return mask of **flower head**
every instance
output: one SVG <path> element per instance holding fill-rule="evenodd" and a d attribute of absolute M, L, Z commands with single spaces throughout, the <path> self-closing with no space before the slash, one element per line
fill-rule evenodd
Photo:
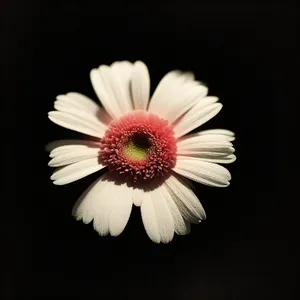
<path fill-rule="evenodd" d="M 51 177 L 55 185 L 62 185 L 70 183 L 102 169 L 107 170 L 80 196 L 73 209 L 73 215 L 85 223 L 93 222 L 95 230 L 101 235 L 119 235 L 124 229 L 129 219 L 133 203 L 141 209 L 142 220 L 146 231 L 151 240 L 157 243 L 167 243 L 171 241 L 175 232 L 180 235 L 190 233 L 190 223 L 198 223 L 206 218 L 203 207 L 190 187 L 191 180 L 210 186 L 221 187 L 228 187 L 231 176 L 227 169 L 219 165 L 233 162 L 236 159 L 232 142 L 235 136 L 231 131 L 220 129 L 201 131 L 192 134 L 188 134 L 215 116 L 222 108 L 217 97 L 207 96 L 208 91 L 207 87 L 195 80 L 193 74 L 174 71 L 167 73 L 160 82 L 150 100 L 150 78 L 146 65 L 140 61 L 133 63 L 123 61 L 114 63 L 110 66 L 103 65 L 91 71 L 91 82 L 102 106 L 83 95 L 76 92 L 58 96 L 54 104 L 55 111 L 48 112 L 50 120 L 59 125 L 94 138 L 87 140 L 61 140 L 49 144 L 50 158 L 49 166 L 58 168 Z"/>
<path fill-rule="evenodd" d="M 100 142 L 100 152 L 99 156 L 101 163 L 107 165 L 109 169 L 114 171 L 119 174 L 124 174 L 128 179 L 132 179 L 135 182 L 146 183 L 154 178 L 163 176 L 175 166 L 177 149 L 173 131 L 166 120 L 160 119 L 157 115 L 138 110 L 129 113 L 125 115 L 118 120 L 112 122 L 109 126 Z"/>

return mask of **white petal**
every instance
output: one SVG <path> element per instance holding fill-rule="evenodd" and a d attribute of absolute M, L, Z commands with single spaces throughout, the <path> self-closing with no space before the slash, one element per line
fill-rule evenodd
<path fill-rule="evenodd" d="M 98 104 L 97 104 L 92 100 L 86 96 L 78 93 L 72 92 L 65 95 L 61 95 L 57 96 L 57 100 L 61 101 L 62 102 L 71 107 L 71 106 L 77 108 L 86 112 L 92 115 L 96 116 L 99 110 L 101 109 Z"/>
<path fill-rule="evenodd" d="M 100 149 L 100 145 L 99 142 L 80 140 L 59 140 L 49 143 L 46 147 L 46 149 L 50 152 L 49 156 L 52 158 L 65 154 L 74 152 L 75 151 L 83 150 L 88 149 Z"/>
<path fill-rule="evenodd" d="M 209 129 L 211 130 L 206 130 L 198 132 L 199 135 L 224 135 L 234 137 L 235 134 L 232 131 L 224 129 Z"/>
<path fill-rule="evenodd" d="M 158 110 L 158 109 L 162 107 L 159 105 L 160 99 L 163 99 L 165 94 L 169 89 L 174 88 L 174 83 L 183 82 L 178 79 L 182 76 L 182 73 L 178 71 L 174 71 L 167 73 L 161 80 L 153 93 L 149 106 L 149 110 L 150 112 L 154 112 Z"/>
<path fill-rule="evenodd" d="M 157 243 L 161 242 L 166 243 L 170 242 L 173 238 L 174 234 L 174 224 L 172 215 L 168 206 L 165 199 L 164 194 L 160 191 L 162 187 L 159 187 L 149 192 L 150 198 L 145 198 L 141 206 L 141 210 L 143 222 L 146 231 L 148 235 L 151 240 Z"/>
<path fill-rule="evenodd" d="M 49 152 L 55 151 L 60 149 L 61 147 L 62 151 L 65 147 L 69 148 L 68 147 L 72 148 L 73 147 L 93 147 L 95 144 L 97 148 L 99 144 L 98 142 L 81 140 L 55 140 L 57 141 L 50 142 L 50 143 L 46 145 L 46 151 Z"/>
<path fill-rule="evenodd" d="M 233 154 L 230 155 L 218 158 L 208 158 L 202 157 L 201 159 L 204 161 L 216 163 L 225 164 L 233 163 L 236 159 L 236 156 Z"/>
<path fill-rule="evenodd" d="M 102 180 L 102 177 L 99 177 L 93 184 L 89 186 L 79 198 L 74 205 L 72 210 L 72 214 L 77 220 L 81 220 L 82 219 L 85 224 L 86 224 L 90 223 L 93 219 L 95 215 L 95 208 L 96 202 L 99 198 L 98 197 L 100 190 L 104 188 L 106 182 Z"/>
<path fill-rule="evenodd" d="M 173 100 L 168 102 L 171 104 L 171 108 L 167 110 L 167 114 L 166 119 L 171 123 L 175 122 L 179 118 L 183 115 L 192 107 L 206 96 L 208 91 L 207 87 L 203 85 L 198 84 L 194 82 L 184 85 L 181 90 L 178 90 L 173 96 Z"/>
<path fill-rule="evenodd" d="M 86 160 L 90 158 L 97 157 L 99 156 L 99 149 L 97 148 L 74 148 L 74 149 L 67 151 L 65 151 L 60 154 L 55 156 L 48 164 L 49 166 L 54 167 L 60 167 L 66 165 L 75 163 L 81 161 Z"/>
<path fill-rule="evenodd" d="M 80 179 L 89 175 L 105 167 L 105 166 L 101 165 L 98 160 L 98 157 L 94 157 L 96 158 L 92 158 L 72 164 L 62 168 L 55 171 L 51 177 L 51 180 L 55 181 L 53 183 L 57 185 L 62 185 L 70 183 Z"/>
<path fill-rule="evenodd" d="M 147 66 L 142 62 L 141 61 L 137 61 L 134 65 L 131 84 L 132 96 L 133 101 L 134 109 L 139 110 L 146 110 L 148 105 L 149 98 L 150 92 L 150 78 Z"/>
<path fill-rule="evenodd" d="M 143 201 L 141 207 L 141 213 L 143 224 L 147 234 L 152 241 L 156 243 L 160 243 L 160 234 L 158 229 L 158 225 L 156 217 L 156 214 L 153 202 L 149 194 L 147 195 Z"/>
<path fill-rule="evenodd" d="M 94 220 L 93 224 L 94 228 L 100 235 L 104 236 L 110 234 L 114 236 L 119 235 L 124 229 L 128 221 L 131 212 L 132 202 L 132 189 L 127 187 L 127 185 L 123 183 L 116 183 L 106 172 L 100 179 L 96 180 L 92 186 L 88 188 L 78 200 L 74 206 L 73 213 L 77 220 L 83 219 L 84 223 L 88 223 Z"/>
<path fill-rule="evenodd" d="M 103 128 L 99 127 L 97 129 L 93 123 L 86 120 L 70 114 L 62 112 L 56 111 L 52 111 L 48 113 L 48 115 L 49 119 L 56 124 L 66 128 L 69 129 L 85 134 L 96 137 L 102 137 L 104 134 Z"/>
<path fill-rule="evenodd" d="M 200 158 L 204 161 L 212 162 L 217 163 L 221 163 L 225 164 L 234 162 L 236 160 L 236 156 L 232 154 L 235 151 L 231 142 L 229 142 L 235 139 L 232 132 L 225 130 L 208 130 L 184 136 L 177 140 L 177 155 L 181 156 L 192 157 L 196 157 Z"/>
<path fill-rule="evenodd" d="M 190 226 L 188 226 L 188 222 L 184 220 L 184 219 L 179 209 L 174 201 L 172 196 L 166 184 L 165 183 L 162 187 L 162 192 L 164 196 L 173 218 L 174 225 L 174 229 L 177 234 L 182 235 L 188 234 L 190 230 Z"/>
<path fill-rule="evenodd" d="M 120 235 L 123 231 L 129 219 L 131 212 L 133 202 L 132 201 L 132 189 L 127 186 L 128 185 L 124 183 L 119 185 L 117 184 L 112 187 L 111 198 L 114 198 L 112 205 L 112 211 L 110 215 L 109 228 L 111 236 L 116 236 Z"/>
<path fill-rule="evenodd" d="M 196 136 L 197 136 L 199 140 L 200 142 L 200 140 L 208 142 L 211 141 L 211 142 L 224 141 L 231 142 L 235 140 L 235 138 L 236 137 L 232 136 L 217 134 L 208 134 L 202 135 L 202 132 L 198 132 L 200 133 L 190 134 L 189 137 L 192 138 L 194 134 Z M 187 137 L 189 136 L 184 136 Z"/>
<path fill-rule="evenodd" d="M 106 180 L 106 174 L 104 174 L 102 178 L 103 185 L 102 189 L 98 192 L 97 199 L 95 202 L 94 209 L 93 220 L 94 218 L 93 225 L 94 229 L 102 236 L 105 236 L 109 234 L 109 230 L 110 214 L 112 213 L 112 209 L 115 204 L 114 202 L 118 200 L 112 196 L 114 185 L 114 183 Z"/>
<path fill-rule="evenodd" d="M 60 95 L 56 97 L 58 99 L 54 103 L 54 108 L 58 111 L 73 115 L 74 116 L 91 124 L 94 124 L 97 130 L 102 129 L 102 136 L 107 128 L 108 121 L 110 121 L 109 117 L 105 111 L 97 104 L 89 98 L 81 94 L 77 93 L 69 93 L 65 95 Z"/>
<path fill-rule="evenodd" d="M 122 75 L 116 74 L 116 70 L 120 71 L 121 66 L 115 64 L 110 67 L 105 65 L 101 65 L 98 69 L 93 69 L 90 74 L 92 84 L 95 91 L 102 104 L 106 110 L 112 118 L 117 118 L 128 112 L 132 111 L 132 104 L 128 94 L 128 90 L 125 86 L 125 84 L 129 84 L 128 72 L 124 70 L 128 67 L 122 67 Z"/>
<path fill-rule="evenodd" d="M 195 105 L 184 115 L 177 121 L 173 128 L 175 133 L 175 137 L 178 138 L 198 127 L 208 121 L 216 115 L 222 108 L 222 104 L 218 103 L 214 103 L 219 99 L 215 97 L 207 97 L 199 101 L 196 105 Z"/>
<path fill-rule="evenodd" d="M 184 143 L 179 142 L 177 143 L 177 147 L 178 151 L 193 150 L 198 151 L 196 150 L 203 151 L 211 151 L 218 152 L 227 151 L 228 153 L 232 153 L 234 152 L 233 145 L 231 142 L 223 141 L 210 141 L 206 142 L 202 141 L 198 141 L 194 139 L 195 140 Z"/>
<path fill-rule="evenodd" d="M 185 224 L 187 231 L 186 235 L 187 234 L 190 234 L 191 230 L 191 223 L 185 220 Z M 202 221 L 197 222 L 199 223 Z"/>
<path fill-rule="evenodd" d="M 186 152 L 185 155 L 178 155 L 178 158 L 181 159 L 192 159 L 197 158 L 202 160 L 203 161 L 210 162 L 214 163 L 227 164 L 234 162 L 236 160 L 236 156 L 233 154 L 224 153 L 212 152 L 205 152 L 189 151 L 191 152 Z"/>
<path fill-rule="evenodd" d="M 107 125 L 101 122 L 99 118 L 98 117 L 98 112 L 100 112 L 100 110 L 94 113 L 91 113 L 80 107 L 77 107 L 72 104 L 65 103 L 65 101 L 60 100 L 63 96 L 59 96 L 56 98 L 60 99 L 54 102 L 54 108 L 58 111 L 72 115 L 77 118 L 89 123 L 95 127 L 97 129 L 101 128 L 104 135 L 105 130 L 107 129 Z"/>
<path fill-rule="evenodd" d="M 173 169 L 175 172 L 187 178 L 200 183 L 210 186 L 221 187 L 225 187 L 229 185 L 229 180 L 232 178 L 228 170 L 221 166 L 213 163 L 203 161 L 197 158 L 185 158 L 180 155 L 177 159 L 176 165 Z"/>
<path fill-rule="evenodd" d="M 133 202 L 137 207 L 141 206 L 142 203 L 145 197 L 147 197 L 147 196 L 143 189 L 135 188 L 133 190 Z"/>
<path fill-rule="evenodd" d="M 209 140 L 203 139 L 204 136 L 194 136 L 185 139 L 181 139 L 181 140 L 177 142 L 177 155 L 182 156 L 203 158 L 203 160 L 212 162 L 221 163 L 228 163 L 232 162 L 237 158 L 231 154 L 235 151 L 231 142 L 215 139 L 217 140 Z M 211 135 L 207 135 L 207 137 L 211 137 Z"/>
<path fill-rule="evenodd" d="M 206 215 L 204 210 L 200 202 L 197 197 L 193 192 L 186 181 L 176 175 L 177 176 L 170 176 L 165 182 L 171 194 L 173 199 L 185 220 L 186 220 L 192 223 L 199 223 L 200 220 L 206 219 Z M 187 228 L 188 232 L 189 230 L 188 226 Z"/>
<path fill-rule="evenodd" d="M 90 73 L 90 77 L 92 85 L 97 95 L 103 106 L 107 112 L 111 117 L 115 119 L 122 115 L 122 113 L 118 104 L 115 98 L 113 96 L 113 99 L 107 90 L 106 92 L 105 84 L 100 73 L 98 69 L 93 69 Z"/>
<path fill-rule="evenodd" d="M 87 113 L 83 110 L 78 109 L 80 108 L 69 107 L 59 101 L 55 101 L 54 104 L 54 108 L 59 112 L 75 117 L 89 125 L 91 127 L 98 131 L 100 131 L 100 129 L 104 136 L 105 129 L 106 131 L 107 126 L 100 123 L 96 116 Z"/>
<path fill-rule="evenodd" d="M 127 96 L 122 80 L 124 79 L 119 76 L 115 76 L 115 72 L 113 71 L 111 67 L 104 66 L 100 66 L 99 69 L 98 69 L 105 85 L 105 88 L 110 98 L 117 102 L 119 108 L 122 114 L 132 111 L 132 104 L 131 99 L 128 99 Z"/>
<path fill-rule="evenodd" d="M 204 131 L 201 131 L 196 133 L 185 135 L 181 137 L 177 140 L 177 144 L 182 145 L 186 145 L 198 143 L 203 142 L 231 142 L 235 140 L 234 133 L 231 133 L 234 135 L 219 133 L 219 130 L 208 130 Z"/>
<path fill-rule="evenodd" d="M 160 112 L 158 111 L 162 109 L 161 103 L 162 99 L 166 99 L 164 101 L 168 100 L 165 96 L 169 92 L 180 84 L 182 84 L 187 81 L 190 81 L 190 76 L 185 73 L 183 73 L 179 71 L 171 71 L 164 76 L 159 83 L 151 99 L 149 106 L 149 111 L 155 113 Z M 172 100 L 170 99 L 169 99 L 170 102 Z"/>
<path fill-rule="evenodd" d="M 158 228 L 160 235 L 160 239 L 162 243 L 168 243 L 173 239 L 174 233 L 174 223 L 172 215 L 168 206 L 165 199 L 164 195 L 161 191 L 161 186 L 150 193 L 151 199 L 154 206 L 156 218 L 158 224 Z"/>
<path fill-rule="evenodd" d="M 131 62 L 127 61 L 116 61 L 111 65 L 111 69 L 120 86 L 120 87 L 123 91 L 125 101 L 128 105 L 130 109 L 132 111 L 132 107 L 131 84 L 130 84 L 132 76 L 133 69 L 133 65 Z"/>
<path fill-rule="evenodd" d="M 195 76 L 194 73 L 190 72 L 183 72 L 184 76 L 184 82 L 188 82 L 193 81 L 195 80 Z M 203 85 L 202 83 L 198 81 L 200 83 Z"/>
<path fill-rule="evenodd" d="M 173 122 L 191 108 L 197 101 L 201 101 L 202 98 L 206 96 L 208 89 L 203 85 L 198 82 L 193 80 L 189 73 L 182 73 L 177 71 L 173 71 L 166 74 L 159 84 L 152 97 L 149 107 L 149 112 L 155 113 L 159 115 L 163 118 L 169 121 L 170 125 Z"/>
<path fill-rule="evenodd" d="M 105 174 L 95 181 L 81 196 L 74 205 L 72 215 L 78 220 L 82 219 L 85 224 L 87 224 L 94 220 L 93 224 L 94 228 L 100 235 L 104 236 L 109 234 L 109 217 L 111 210 L 112 202 L 110 198 L 110 190 L 109 181 L 105 180 L 107 174 Z"/>

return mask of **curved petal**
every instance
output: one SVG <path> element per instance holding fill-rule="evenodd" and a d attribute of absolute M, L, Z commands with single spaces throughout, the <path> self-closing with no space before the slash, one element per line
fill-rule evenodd
<path fill-rule="evenodd" d="M 207 94 L 208 90 L 204 85 L 194 82 L 189 83 L 185 85 L 180 89 L 174 94 L 172 100 L 173 104 L 171 108 L 167 110 L 167 115 L 166 117 L 170 124 L 173 124 L 177 119 L 181 117 L 192 107 L 198 102 L 202 100 Z"/>
<path fill-rule="evenodd" d="M 118 118 L 124 114 L 132 111 L 132 103 L 128 92 L 131 73 L 127 71 L 129 68 L 128 63 L 120 63 L 116 62 L 111 67 L 104 65 L 100 65 L 99 69 L 93 69 L 90 74 L 91 81 L 94 89 L 103 106 L 108 113 L 112 118 Z"/>
<path fill-rule="evenodd" d="M 158 188 L 151 193 L 151 198 L 154 205 L 156 216 L 157 221 L 160 234 L 160 238 L 162 243 L 168 243 L 173 239 L 174 233 L 174 224 L 171 212 L 166 202 L 166 200 L 162 192 L 161 193 L 161 188 Z"/>
<path fill-rule="evenodd" d="M 135 188 L 133 190 L 133 201 L 134 205 L 138 206 L 137 207 L 141 206 L 142 203 L 145 198 L 146 196 L 147 198 L 147 194 L 143 189 Z"/>
<path fill-rule="evenodd" d="M 134 109 L 139 110 L 146 110 L 148 105 L 150 93 L 150 79 L 149 72 L 147 67 L 144 63 L 140 61 L 136 61 L 133 68 L 132 78 L 131 85 L 132 97 Z"/>
<path fill-rule="evenodd" d="M 92 158 L 75 163 L 61 168 L 55 171 L 54 172 L 50 179 L 54 181 L 53 183 L 57 185 L 62 185 L 70 183 L 76 181 L 93 173 L 105 167 L 105 166 L 101 165 L 98 160 L 98 157 L 93 157 L 95 158 Z"/>
<path fill-rule="evenodd" d="M 133 65 L 131 62 L 127 61 L 116 61 L 118 62 L 114 62 L 111 66 L 111 69 L 113 74 L 116 78 L 117 79 L 121 89 L 123 90 L 123 93 L 125 98 L 125 102 L 129 105 L 130 109 L 132 109 L 132 105 L 131 86 L 131 81 L 133 70 Z"/>
<path fill-rule="evenodd" d="M 196 133 L 184 136 L 177 140 L 177 155 L 181 156 L 190 157 L 195 157 L 200 158 L 204 161 L 227 164 L 235 161 L 236 157 L 233 153 L 235 151 L 231 142 L 229 142 L 234 140 L 234 133 L 230 131 L 224 130 L 209 130 Z"/>
<path fill-rule="evenodd" d="M 77 219 L 75 220 L 80 220 L 82 219 L 85 224 L 89 224 L 93 219 L 95 214 L 95 205 L 97 201 L 98 198 L 96 197 L 99 193 L 100 188 L 103 189 L 105 184 L 106 183 L 102 181 L 102 177 L 100 177 L 87 188 L 78 199 L 73 207 L 72 211 L 72 215 Z"/>
<path fill-rule="evenodd" d="M 225 187 L 229 185 L 229 180 L 232 178 L 228 170 L 222 166 L 213 163 L 207 162 L 197 158 L 187 158 L 180 156 L 177 159 L 176 165 L 173 169 L 175 172 L 191 180 L 201 183 L 205 185 L 219 187 Z"/>
<path fill-rule="evenodd" d="M 106 236 L 110 233 L 109 229 L 110 215 L 112 211 L 112 208 L 116 199 L 115 197 L 111 197 L 113 192 L 113 185 L 110 184 L 110 181 L 106 181 L 104 175 L 99 184 L 100 186 L 99 190 L 92 196 L 95 200 L 90 202 L 95 203 L 91 208 L 92 213 L 91 214 L 93 221 L 93 226 L 96 231 L 102 236 Z"/>
<path fill-rule="evenodd" d="M 174 228 L 175 232 L 179 235 L 185 235 L 189 233 L 190 231 L 190 227 L 188 221 L 184 220 L 184 219 L 180 211 L 173 198 L 171 193 L 168 188 L 166 184 L 165 183 L 162 187 L 162 192 L 166 200 L 166 202 L 172 215 L 174 224 Z"/>
<path fill-rule="evenodd" d="M 96 116 L 98 112 L 99 109 L 101 109 L 98 104 L 93 101 L 93 100 L 82 94 L 74 92 L 70 92 L 65 95 L 61 95 L 57 96 L 57 100 L 60 101 L 68 106 L 72 107 L 77 108 L 84 111 L 89 114 L 92 115 Z"/>
<path fill-rule="evenodd" d="M 191 189 L 188 183 L 177 175 L 173 175 L 168 178 L 165 182 L 169 192 L 172 196 L 172 200 L 173 199 L 185 220 L 192 223 L 199 223 L 199 221 L 206 219 L 206 215 L 204 210 L 200 202 L 197 197 Z M 186 230 L 189 230 L 188 226 Z"/>
<path fill-rule="evenodd" d="M 119 104 L 115 98 L 113 94 L 112 96 L 109 91 L 106 90 L 106 86 L 109 84 L 104 81 L 104 79 L 101 74 L 100 71 L 99 69 L 95 69 L 91 70 L 90 75 L 91 82 L 94 89 L 100 101 L 104 108 L 110 116 L 114 119 L 115 119 L 122 115 L 121 108 L 120 110 Z"/>
<path fill-rule="evenodd" d="M 71 164 L 85 160 L 95 157 L 98 157 L 99 153 L 99 149 L 97 148 L 76 148 L 76 145 L 75 148 L 68 151 L 58 152 L 61 154 L 57 154 L 49 161 L 48 165 L 51 167 L 59 167 Z M 54 154 L 57 153 L 55 151 Z"/>
<path fill-rule="evenodd" d="M 207 151 L 220 152 L 224 151 L 229 153 L 233 153 L 234 151 L 233 145 L 231 142 L 223 141 L 197 141 L 197 139 L 194 139 L 189 141 L 185 141 L 185 143 L 177 142 L 177 147 L 178 151 L 187 151 L 191 150 L 198 151 Z"/>
<path fill-rule="evenodd" d="M 184 139 L 177 142 L 177 155 L 182 156 L 203 158 L 203 160 L 208 161 L 226 163 L 234 162 L 235 158 L 233 154 L 235 150 L 234 149 L 232 143 L 216 139 L 203 139 L 205 136 L 196 136 Z M 211 135 L 207 135 L 208 137 L 212 137 Z"/>
<path fill-rule="evenodd" d="M 179 119 L 175 122 L 173 129 L 175 133 L 175 137 L 178 138 L 193 130 L 208 121 L 216 115 L 222 108 L 222 104 L 216 103 L 219 99 L 216 97 L 206 97 L 198 102 L 184 115 Z"/>
<path fill-rule="evenodd" d="M 94 229 L 101 235 L 104 236 L 110 234 L 116 236 L 122 233 L 130 217 L 132 205 L 132 189 L 130 188 L 124 183 L 117 182 L 110 177 L 109 174 L 104 174 L 100 179 L 96 180 L 92 186 L 87 189 L 77 201 L 74 206 L 72 213 L 74 217 L 78 220 L 82 219 L 84 223 L 89 223 L 93 220 Z"/>
<path fill-rule="evenodd" d="M 119 185 L 114 185 L 112 188 L 112 194 L 110 198 L 115 199 L 112 203 L 112 210 L 110 215 L 109 226 L 110 233 L 112 236 L 116 236 L 120 235 L 123 231 L 129 219 L 131 212 L 133 202 L 132 201 L 132 189 L 127 186 L 128 185 L 124 183 Z"/>
<path fill-rule="evenodd" d="M 159 84 L 152 97 L 149 106 L 149 112 L 159 114 L 163 118 L 169 121 L 170 125 L 171 124 L 180 117 L 194 105 L 198 101 L 199 101 L 207 95 L 208 89 L 203 85 L 199 82 L 195 81 L 193 77 L 190 73 L 184 73 L 177 71 L 172 71 L 165 75 Z"/>
<path fill-rule="evenodd" d="M 227 137 L 228 139 L 228 141 L 234 141 L 235 139 L 235 133 L 229 130 L 225 129 L 209 129 L 211 130 L 206 130 L 198 132 L 197 134 L 200 136 L 206 136 L 206 138 L 209 138 L 209 136 L 218 136 L 219 138 L 223 138 Z"/>
<path fill-rule="evenodd" d="M 81 119 L 86 120 L 90 123 L 95 125 L 98 130 L 98 128 L 102 129 L 103 134 L 107 128 L 108 125 L 112 119 L 111 118 L 106 112 L 106 111 L 98 107 L 98 109 L 92 113 L 87 111 L 86 109 L 82 109 L 80 106 L 76 107 L 71 103 L 66 103 L 65 100 L 63 102 L 61 99 L 62 96 L 58 96 L 56 101 L 54 103 L 54 108 L 58 111 L 66 113 L 72 115 Z"/>
<path fill-rule="evenodd" d="M 225 152 L 220 153 L 216 152 L 206 152 L 192 151 L 188 151 L 190 152 L 185 152 L 185 154 L 178 155 L 177 158 L 180 159 L 193 159 L 197 158 L 202 160 L 200 161 L 203 161 L 210 162 L 218 164 L 228 164 L 232 163 L 236 160 L 236 156 L 233 154 L 229 154 Z"/>
<path fill-rule="evenodd" d="M 141 206 L 141 211 L 143 223 L 146 231 L 150 239 L 154 242 L 158 243 L 160 242 L 165 243 L 169 243 L 173 239 L 174 233 L 174 223 L 172 215 L 170 210 L 166 202 L 164 195 L 161 191 L 161 187 L 149 192 L 150 197 L 147 197 L 143 202 Z"/>
<path fill-rule="evenodd" d="M 107 127 L 108 116 L 106 115 L 105 111 L 100 108 L 100 106 L 87 97 L 81 94 L 72 92 L 65 95 L 60 95 L 55 98 L 57 99 L 54 103 L 54 108 L 59 112 L 60 112 L 59 116 L 63 116 L 67 117 L 70 116 L 78 120 L 78 124 L 80 122 L 85 125 L 85 127 L 92 127 L 97 133 L 96 137 L 100 134 L 102 137 Z M 77 129 L 66 127 L 70 129 L 81 132 Z M 88 134 L 93 136 L 95 134 Z"/>
<path fill-rule="evenodd" d="M 181 145 L 185 145 L 203 142 L 231 142 L 235 140 L 235 134 L 231 131 L 223 129 L 214 129 L 210 130 L 207 130 L 198 132 L 191 134 L 185 135 L 181 137 L 177 140 L 177 143 Z"/>
<path fill-rule="evenodd" d="M 56 124 L 66 128 L 72 130 L 85 134 L 95 137 L 100 137 L 100 138 L 104 135 L 105 129 L 103 128 L 101 123 L 99 123 L 99 126 L 96 126 L 94 122 L 88 116 L 83 114 L 79 116 L 80 115 L 75 115 L 64 112 L 58 111 L 52 111 L 48 113 L 48 115 L 49 119 Z"/>
<path fill-rule="evenodd" d="M 58 140 L 51 142 L 50 143 L 46 145 L 46 151 L 50 153 L 50 157 L 55 157 L 51 155 L 53 154 L 52 153 L 60 152 L 64 152 L 65 150 L 69 150 L 84 148 L 99 148 L 99 142 L 90 141 L 84 140 L 74 140 L 68 139 L 70 140 Z"/>
<path fill-rule="evenodd" d="M 158 227 L 158 223 L 157 223 L 155 210 L 153 202 L 149 194 L 144 200 L 142 203 L 141 208 L 141 214 L 144 227 L 148 236 L 152 241 L 156 243 L 160 243 L 160 235 Z"/>

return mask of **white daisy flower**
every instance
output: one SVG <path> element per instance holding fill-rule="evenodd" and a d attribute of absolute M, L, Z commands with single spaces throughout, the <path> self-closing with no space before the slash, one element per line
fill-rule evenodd
<path fill-rule="evenodd" d="M 190 232 L 190 223 L 198 223 L 206 218 L 205 211 L 190 186 L 190 180 L 214 187 L 228 187 L 231 176 L 228 170 L 218 163 L 225 164 L 235 161 L 234 149 L 232 143 L 235 134 L 229 130 L 218 129 L 202 131 L 191 134 L 187 134 L 213 118 L 222 108 L 217 97 L 207 96 L 209 89 L 194 79 L 193 74 L 174 71 L 167 73 L 160 82 L 150 100 L 150 79 L 148 70 L 144 62 L 138 61 L 133 64 L 127 61 L 114 62 L 111 66 L 102 65 L 97 69 L 93 69 L 90 74 L 92 85 L 102 105 L 101 107 L 89 98 L 78 93 L 70 93 L 58 96 L 54 104 L 55 111 L 49 112 L 49 119 L 59 125 L 95 138 L 88 140 L 61 140 L 49 144 L 50 158 L 49 166 L 58 168 L 51 177 L 55 185 L 68 184 L 100 170 L 106 168 L 107 172 L 94 182 L 82 195 L 73 208 L 73 214 L 77 220 L 82 220 L 86 224 L 92 222 L 96 231 L 102 236 L 107 235 L 117 236 L 122 233 L 129 219 L 133 204 L 140 207 L 143 224 L 150 239 L 157 243 L 169 243 L 175 234 L 184 235 Z"/>

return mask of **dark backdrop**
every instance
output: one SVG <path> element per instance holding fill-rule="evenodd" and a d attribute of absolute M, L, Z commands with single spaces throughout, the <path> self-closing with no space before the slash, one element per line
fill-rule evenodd
<path fill-rule="evenodd" d="M 180 1 L 163 1 L 158 5 L 151 1 L 94 1 L 22 1 L 14 0 L 1 2 L 1 26 L 2 34 L 1 53 L 2 85 L 5 92 L 1 100 L 6 111 L 2 115 L 2 142 L 5 153 L 1 164 L 9 168 L 2 174 L 7 180 L 2 197 L 1 228 L 2 250 L 3 298 L 31 299 L 36 296 L 42 299 L 72 298 L 77 299 L 194 299 L 288 299 L 294 293 L 296 253 L 290 248 L 288 241 L 292 234 L 294 224 L 285 214 L 289 203 L 278 196 L 275 184 L 275 106 L 283 116 L 287 111 L 286 100 L 297 83 L 292 74 L 296 56 L 296 5 L 291 1 Z M 203 128 L 223 127 L 235 131 L 237 136 L 235 144 L 238 160 L 228 167 L 234 177 L 228 189 L 215 189 L 197 185 L 197 193 L 207 212 L 208 220 L 193 228 L 190 236 L 177 237 L 168 245 L 154 245 L 145 234 L 138 209 L 134 210 L 128 225 L 120 237 L 100 238 L 91 226 L 75 221 L 71 216 L 71 209 L 78 196 L 99 175 L 95 174 L 78 182 L 62 187 L 53 186 L 49 178 L 52 170 L 47 167 L 48 158 L 43 147 L 50 141 L 77 135 L 51 123 L 47 118 L 47 112 L 52 109 L 55 95 L 72 91 L 77 91 L 96 99 L 89 80 L 89 71 L 98 65 L 124 59 L 134 61 L 141 58 L 149 66 L 153 89 L 164 74 L 172 69 L 190 70 L 209 86 L 211 95 L 218 95 L 225 106 L 218 116 L 207 124 Z"/>

